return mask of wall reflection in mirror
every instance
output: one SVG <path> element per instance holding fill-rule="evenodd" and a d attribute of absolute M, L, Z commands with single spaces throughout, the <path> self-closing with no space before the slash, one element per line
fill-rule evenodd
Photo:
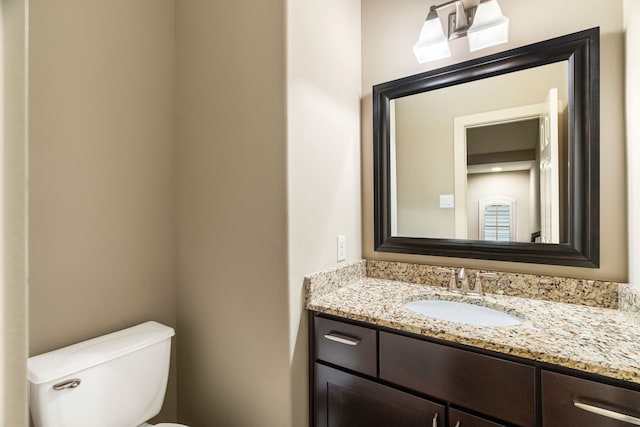
<path fill-rule="evenodd" d="M 569 167 L 568 142 L 569 69 L 567 60 L 390 100 L 390 174 L 391 236 L 497 241 L 567 243 L 567 215 Z"/>

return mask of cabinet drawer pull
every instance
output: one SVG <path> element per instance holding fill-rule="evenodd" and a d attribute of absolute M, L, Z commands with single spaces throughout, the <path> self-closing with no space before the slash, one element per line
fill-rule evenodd
<path fill-rule="evenodd" d="M 329 340 L 348 345 L 355 346 L 361 341 L 360 339 L 345 335 L 341 334 L 332 331 L 329 333 L 324 335 L 324 339 L 325 338 Z"/>
<path fill-rule="evenodd" d="M 635 417 L 618 412 L 608 409 L 578 401 L 579 400 L 574 400 L 574 406 L 580 409 L 603 416 L 609 418 L 620 421 L 635 425 L 640 425 L 640 418 Z"/>
<path fill-rule="evenodd" d="M 457 421 L 454 427 L 460 427 L 460 421 Z"/>
<path fill-rule="evenodd" d="M 432 427 L 438 427 L 438 413 L 435 413 L 434 416 L 432 423 Z"/>

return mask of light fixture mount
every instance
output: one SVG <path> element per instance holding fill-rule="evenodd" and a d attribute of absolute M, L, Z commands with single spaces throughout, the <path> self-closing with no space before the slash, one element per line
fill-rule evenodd
<path fill-rule="evenodd" d="M 467 9 L 463 9 L 465 14 L 465 18 L 466 24 L 459 27 L 460 23 L 458 10 L 449 14 L 448 17 L 448 40 L 452 40 L 467 36 L 467 31 L 473 23 L 473 18 L 474 18 L 477 7 L 474 6 Z M 458 2 L 461 4 L 462 2 Z"/>
<path fill-rule="evenodd" d="M 497 0 L 481 0 L 478 5 L 465 9 L 463 0 L 450 0 L 439 5 L 432 5 L 417 42 L 414 46 L 414 51 L 419 63 L 437 60 L 451 56 L 451 52 L 447 42 L 463 37 L 468 37 L 470 52 L 508 42 L 509 19 L 503 15 Z M 437 11 L 450 6 L 455 6 L 455 12 L 449 14 L 447 18 L 447 36 L 445 37 Z"/>

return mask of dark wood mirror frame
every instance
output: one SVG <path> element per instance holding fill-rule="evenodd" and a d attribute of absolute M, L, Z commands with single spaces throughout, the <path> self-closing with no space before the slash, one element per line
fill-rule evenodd
<path fill-rule="evenodd" d="M 396 80 L 373 86 L 374 188 L 374 242 L 376 251 L 466 258 L 470 258 L 597 268 L 599 263 L 599 27 L 587 30 Z M 403 237 L 391 236 L 390 165 L 390 101 L 397 98 L 544 65 L 568 60 L 569 76 L 569 115 L 568 126 L 570 170 L 569 174 L 567 243 L 551 244 Z"/>

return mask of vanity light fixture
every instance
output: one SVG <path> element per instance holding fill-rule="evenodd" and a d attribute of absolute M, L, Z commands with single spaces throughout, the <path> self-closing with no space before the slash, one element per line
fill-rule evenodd
<path fill-rule="evenodd" d="M 419 63 L 427 62 L 449 57 L 451 56 L 451 52 L 439 18 L 437 13 L 436 6 L 432 6 L 420 33 L 419 39 L 414 46 L 413 49 Z"/>
<path fill-rule="evenodd" d="M 497 0 L 482 0 L 477 8 L 473 22 L 467 32 L 469 43 L 470 52 L 508 42 L 508 35 L 509 19 L 503 15 Z"/>
<path fill-rule="evenodd" d="M 438 5 L 432 5 L 419 37 L 413 49 L 419 63 L 423 63 L 449 57 L 452 55 L 447 41 L 467 36 L 471 52 L 508 42 L 508 35 L 509 19 L 503 15 L 497 0 L 481 0 L 477 7 L 464 8 L 463 0 L 452 0 Z M 456 11 L 448 15 L 448 35 L 445 36 L 441 21 L 438 16 L 438 10 L 455 4 Z"/>

